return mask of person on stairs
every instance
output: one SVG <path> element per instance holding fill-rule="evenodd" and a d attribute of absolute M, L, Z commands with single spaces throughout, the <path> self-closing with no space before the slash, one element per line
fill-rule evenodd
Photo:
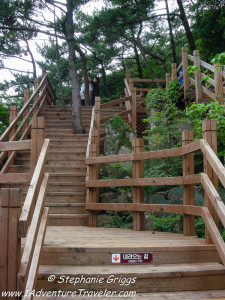
<path fill-rule="evenodd" d="M 96 77 L 92 80 L 88 75 L 89 82 L 92 83 L 92 106 L 96 105 L 95 104 L 95 97 L 98 97 L 99 95 L 99 79 L 100 78 Z"/>
<path fill-rule="evenodd" d="M 82 81 L 82 83 L 80 91 L 81 101 L 81 106 L 85 106 L 85 80 L 83 76 Z M 91 95 L 91 88 L 92 90 L 91 84 L 89 84 L 89 98 Z"/>

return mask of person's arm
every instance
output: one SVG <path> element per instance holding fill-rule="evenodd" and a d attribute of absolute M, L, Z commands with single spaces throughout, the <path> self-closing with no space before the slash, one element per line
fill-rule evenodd
<path fill-rule="evenodd" d="M 92 82 L 92 80 L 89 76 L 87 72 L 87 75 L 89 82 Z"/>

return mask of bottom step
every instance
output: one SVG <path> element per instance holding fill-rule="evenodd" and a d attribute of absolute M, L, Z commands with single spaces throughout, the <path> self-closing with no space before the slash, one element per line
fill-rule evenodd
<path fill-rule="evenodd" d="M 224 291 L 218 290 L 208 290 L 206 291 L 191 291 L 177 292 L 169 293 L 167 292 L 140 294 L 137 293 L 135 297 L 119 297 L 119 299 L 125 300 L 129 299 L 146 300 L 191 300 L 214 299 L 225 299 L 225 289 Z M 114 298 L 104 297 L 94 297 L 90 295 L 91 296 L 81 297 L 77 296 L 76 298 L 72 297 L 66 297 L 67 300 L 71 300 L 75 299 L 79 300 L 83 299 L 85 300 L 98 299 L 105 300 L 112 299 Z M 46 299 L 44 296 L 42 297 L 34 297 L 35 300 L 42 299 L 40 300 Z M 58 300 L 63 300 L 66 298 L 64 297 L 57 297 Z"/>
<path fill-rule="evenodd" d="M 37 288 L 47 290 L 78 291 L 82 289 L 89 291 L 103 291 L 106 289 L 109 291 L 135 291 L 136 293 L 188 291 L 206 290 L 214 289 L 225 290 L 225 267 L 218 263 L 193 263 L 191 264 L 171 264 L 154 266 L 150 265 L 121 265 L 99 266 L 73 266 L 41 265 L 39 269 L 39 273 L 37 283 Z M 51 274 L 55 274 L 54 280 L 48 283 L 48 279 Z M 68 278 L 72 279 L 69 282 Z M 73 283 L 77 280 L 77 283 Z"/>
<path fill-rule="evenodd" d="M 88 222 L 88 214 L 50 214 L 49 217 L 48 226 L 87 226 Z"/>

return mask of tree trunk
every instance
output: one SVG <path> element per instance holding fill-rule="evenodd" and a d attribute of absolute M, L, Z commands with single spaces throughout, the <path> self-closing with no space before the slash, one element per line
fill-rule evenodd
<path fill-rule="evenodd" d="M 91 102 L 89 94 L 89 82 L 88 78 L 87 71 L 86 56 L 85 55 L 78 45 L 75 45 L 75 48 L 78 53 L 79 53 L 81 60 L 81 64 L 82 72 L 85 82 L 84 80 L 85 86 L 85 103 L 87 106 L 91 106 Z"/>
<path fill-rule="evenodd" d="M 101 63 L 101 65 L 102 75 L 104 88 L 107 95 L 111 100 L 112 98 L 112 96 L 108 88 L 106 80 L 106 76 L 105 69 L 103 63 Z"/>
<path fill-rule="evenodd" d="M 33 75 L 34 79 L 37 78 L 36 67 L 35 61 L 32 53 L 30 49 L 28 41 L 24 38 L 25 42 L 26 43 L 28 52 L 30 55 L 33 67 Z"/>
<path fill-rule="evenodd" d="M 137 65 L 139 76 L 139 78 L 143 78 L 143 74 L 141 65 L 138 52 L 136 45 L 134 45 L 135 58 Z"/>
<path fill-rule="evenodd" d="M 59 57 L 59 53 L 58 40 L 57 36 L 55 37 L 56 41 L 56 57 L 57 69 L 58 77 L 60 92 L 60 97 L 62 109 L 63 113 L 65 110 L 64 97 L 62 83 L 61 73 L 60 66 Z M 54 23 L 55 35 L 57 34 L 56 27 L 56 20 L 55 9 L 55 5 L 54 7 Z"/>
<path fill-rule="evenodd" d="M 184 9 L 182 2 L 182 0 L 177 0 L 177 3 L 179 7 L 180 13 L 180 18 L 184 27 L 186 36 L 188 40 L 189 45 L 191 53 L 193 53 L 194 50 L 196 50 L 195 42 L 191 31 L 189 25 Z"/>
<path fill-rule="evenodd" d="M 75 42 L 74 38 L 73 17 L 73 9 L 72 0 L 67 0 L 67 8 L 66 21 L 65 26 L 66 24 L 66 39 L 68 44 L 69 66 L 69 72 L 71 84 L 72 92 L 72 111 L 73 123 L 74 133 L 83 133 L 82 123 L 81 116 L 81 105 L 80 90 L 76 71 L 75 60 Z"/>
<path fill-rule="evenodd" d="M 169 29 L 170 40 L 172 52 L 173 59 L 173 63 L 177 63 L 176 52 L 175 48 L 175 44 L 173 35 L 171 21 L 169 11 L 168 2 L 169 1 L 165 0 L 166 7 L 167 17 Z"/>
<path fill-rule="evenodd" d="M 152 68 L 151 67 L 147 60 L 143 51 L 141 50 L 140 49 L 142 57 L 147 68 L 154 78 L 154 79 L 158 79 L 156 74 Z M 161 88 L 161 84 L 157 82 L 156 84 L 158 88 Z"/>

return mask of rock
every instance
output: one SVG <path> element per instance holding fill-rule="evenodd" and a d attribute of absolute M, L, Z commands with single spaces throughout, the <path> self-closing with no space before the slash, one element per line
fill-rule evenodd
<path fill-rule="evenodd" d="M 179 187 L 175 187 L 169 190 L 167 198 L 168 198 L 168 204 L 183 204 L 183 187 L 181 186 Z M 194 187 L 194 191 L 195 205 L 202 206 L 204 203 L 204 197 L 200 192 L 198 188 L 199 187 Z"/>
<path fill-rule="evenodd" d="M 155 193 L 157 194 L 149 195 L 145 195 L 145 199 L 144 201 L 145 203 L 154 204 L 166 204 L 167 202 L 167 201 L 164 196 L 165 195 L 163 195 L 159 193 Z"/>
<path fill-rule="evenodd" d="M 129 194 L 131 193 L 123 192 L 125 193 L 119 192 L 107 192 L 105 193 L 100 195 L 101 203 L 127 203 L 131 202 L 131 199 L 129 198 L 133 197 Z"/>
<path fill-rule="evenodd" d="M 114 221 L 112 216 L 104 214 L 101 214 L 97 216 L 97 226 L 100 227 L 112 226 L 114 225 Z"/>

